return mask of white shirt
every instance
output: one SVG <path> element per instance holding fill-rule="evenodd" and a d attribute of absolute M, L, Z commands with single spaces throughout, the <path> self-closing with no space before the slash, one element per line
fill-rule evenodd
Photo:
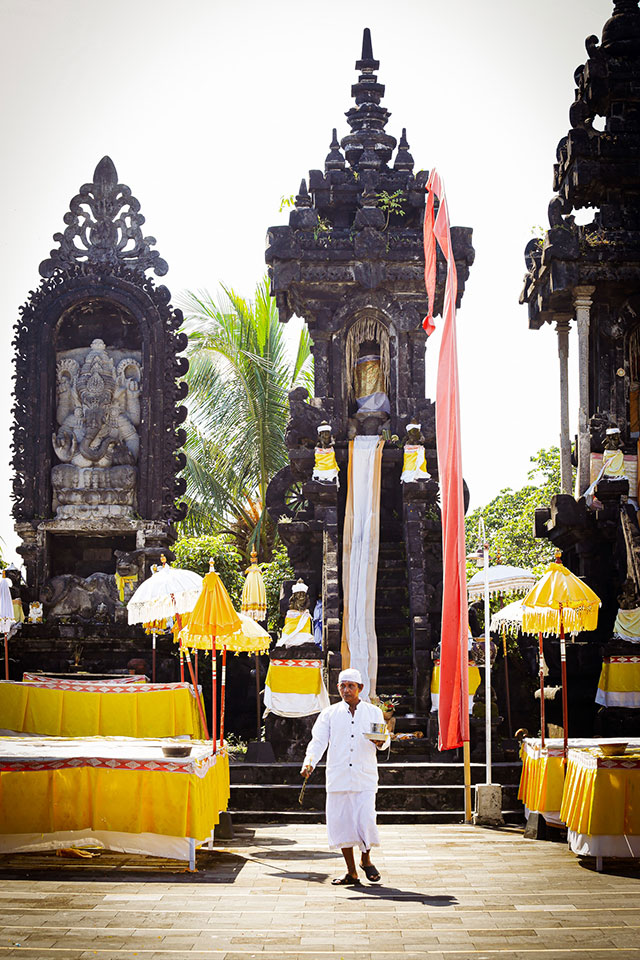
<path fill-rule="evenodd" d="M 312 739 L 308 746 L 303 766 L 308 765 L 315 767 L 328 747 L 326 774 L 326 792 L 377 791 L 378 775 L 375 744 L 362 734 L 370 732 L 370 723 L 385 723 L 380 708 L 364 701 L 359 701 L 353 715 L 345 701 L 341 701 L 322 710 L 312 728 Z M 380 750 L 389 745 L 388 733 Z"/>

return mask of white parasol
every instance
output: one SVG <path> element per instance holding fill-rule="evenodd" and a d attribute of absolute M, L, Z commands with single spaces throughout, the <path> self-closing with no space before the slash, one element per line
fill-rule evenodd
<path fill-rule="evenodd" d="M 8 648 L 8 635 L 11 628 L 16 621 L 14 616 L 13 603 L 10 590 L 10 581 L 3 570 L 0 579 L 0 632 L 4 633 L 5 637 L 4 645 L 5 657 L 5 679 L 9 681 Z"/>
<path fill-rule="evenodd" d="M 515 600 L 499 610 L 491 617 L 490 626 L 491 631 L 500 632 L 519 632 L 522 628 L 522 619 L 523 613 L 522 604 L 522 600 Z"/>
<path fill-rule="evenodd" d="M 162 554 L 162 567 L 154 567 L 151 576 L 144 581 L 133 594 L 127 606 L 129 624 L 144 623 L 152 634 L 152 682 L 156 681 L 156 635 L 167 627 L 161 622 L 193 611 L 202 590 L 203 578 L 195 572 L 170 566 Z M 181 647 L 180 671 L 181 681 L 185 678 Z M 197 692 L 197 666 L 196 675 L 192 675 L 194 686 Z M 187 662 L 192 673 L 190 658 L 187 654 Z"/>
<path fill-rule="evenodd" d="M 173 617 L 177 614 L 191 613 L 202 591 L 203 578 L 195 572 L 171 566 L 165 562 L 154 573 L 141 584 L 131 597 L 127 606 L 129 624 L 146 623 Z"/>
<path fill-rule="evenodd" d="M 526 593 L 535 585 L 536 579 L 532 572 L 524 568 L 508 565 L 498 565 L 488 567 L 487 573 L 489 596 L 494 596 L 505 593 Z M 468 582 L 468 596 L 470 600 L 482 599 L 485 591 L 485 574 L 484 570 L 479 570 Z"/>

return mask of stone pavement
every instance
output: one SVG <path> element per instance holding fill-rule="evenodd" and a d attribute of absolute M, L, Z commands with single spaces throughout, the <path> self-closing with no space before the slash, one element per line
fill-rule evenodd
<path fill-rule="evenodd" d="M 492 830 L 463 825 L 383 826 L 382 845 L 374 859 L 383 874 L 383 883 L 352 888 L 331 888 L 329 879 L 342 873 L 342 859 L 326 851 L 324 829 L 318 825 L 240 827 L 224 850 L 198 853 L 198 873 L 190 874 L 171 861 L 104 853 L 92 861 L 64 860 L 51 854 L 0 856 L 0 957 L 120 960 L 178 960 L 187 956 L 228 960 L 315 960 L 383 960 L 389 958 L 445 960 L 509 958 L 527 960 L 570 956 L 590 960 L 616 953 L 620 958 L 640 956 L 640 867 L 636 862 L 605 861 L 606 873 L 596 874 L 592 861 L 579 862 L 562 843 L 524 840 L 518 828 Z"/>

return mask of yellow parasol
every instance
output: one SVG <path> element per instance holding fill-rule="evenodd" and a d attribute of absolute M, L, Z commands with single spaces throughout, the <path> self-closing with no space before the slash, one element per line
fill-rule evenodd
<path fill-rule="evenodd" d="M 267 611 L 266 589 L 261 571 L 257 563 L 258 555 L 254 548 L 251 553 L 251 564 L 247 569 L 245 583 L 243 587 L 241 602 L 241 612 L 255 621 L 266 621 Z M 255 656 L 257 740 L 261 740 L 260 668 L 258 651 Z"/>
<path fill-rule="evenodd" d="M 568 741 L 568 715 L 565 630 L 574 633 L 596 629 L 600 599 L 587 585 L 562 564 L 558 553 L 555 562 L 549 564 L 544 575 L 522 601 L 522 632 L 538 633 L 540 649 L 541 717 L 542 743 L 544 747 L 544 689 L 542 643 L 542 635 L 552 633 L 560 636 L 564 741 L 564 756 L 566 761 Z"/>
<path fill-rule="evenodd" d="M 218 639 L 222 638 L 221 718 L 220 726 L 221 740 L 224 743 L 224 716 L 226 673 L 226 646 L 228 638 L 240 630 L 241 622 L 231 603 L 228 593 L 214 567 L 214 561 L 210 559 L 210 572 L 204 578 L 202 590 L 189 619 L 189 645 L 198 649 L 210 649 L 212 656 L 212 753 L 216 753 L 217 734 L 216 725 L 217 701 L 217 683 L 216 652 Z"/>

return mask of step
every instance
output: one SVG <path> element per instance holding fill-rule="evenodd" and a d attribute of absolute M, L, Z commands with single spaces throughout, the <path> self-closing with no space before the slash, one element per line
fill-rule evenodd
<path fill-rule="evenodd" d="M 456 810 L 464 807 L 464 785 L 409 785 L 395 786 L 379 785 L 376 806 L 379 811 L 396 812 L 400 811 L 437 812 Z M 259 812 L 267 809 L 298 810 L 301 781 L 290 785 L 250 784 L 232 785 L 229 807 L 232 814 L 235 808 Z M 324 810 L 326 802 L 325 785 L 308 782 L 303 799 L 303 806 L 309 810 Z M 510 809 L 515 809 L 517 804 L 518 784 L 503 785 L 503 804 Z"/>
<path fill-rule="evenodd" d="M 232 811 L 234 826 L 258 824 L 283 823 L 292 825 L 325 823 L 325 818 L 322 811 L 291 811 L 271 810 L 258 812 L 251 810 L 236 809 Z M 377 816 L 378 825 L 406 823 L 410 825 L 429 824 L 456 824 L 465 822 L 464 810 L 450 811 L 378 811 Z M 524 814 L 522 808 L 503 810 L 503 818 L 507 824 L 524 824 Z"/>
<path fill-rule="evenodd" d="M 423 761 L 413 762 L 396 759 L 390 762 L 384 761 L 378 763 L 378 774 L 381 785 L 397 786 L 404 783 L 417 785 L 462 786 L 464 782 L 464 764 L 453 762 L 447 763 Z M 300 768 L 302 763 L 286 762 L 271 764 L 258 764 L 232 760 L 230 767 L 231 787 L 243 785 L 286 785 L 301 786 Z M 499 783 L 503 781 L 513 784 L 520 781 L 521 762 L 492 763 L 493 780 Z M 472 784 L 485 782 L 485 765 L 473 762 L 470 766 Z M 321 763 L 315 769 L 309 784 L 324 785 L 327 764 Z M 392 752 L 399 745 L 393 743 Z M 381 755 L 386 759 L 386 751 Z"/>

